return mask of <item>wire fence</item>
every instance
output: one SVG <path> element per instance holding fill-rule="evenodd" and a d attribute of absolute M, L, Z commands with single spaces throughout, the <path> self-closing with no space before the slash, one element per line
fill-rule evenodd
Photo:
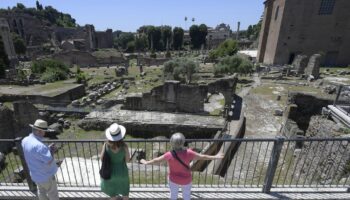
<path fill-rule="evenodd" d="M 202 153 L 215 154 L 221 151 L 225 156 L 223 160 L 203 161 L 195 161 L 191 163 L 193 187 L 220 188 L 236 188 L 240 187 L 253 188 L 262 188 L 262 192 L 269 192 L 271 188 L 289 188 L 293 187 L 326 188 L 332 187 L 339 188 L 349 188 L 350 156 L 349 138 L 291 139 L 275 138 L 277 139 L 193 139 L 186 140 L 187 146 L 197 152 Z M 44 143 L 55 143 L 59 150 L 54 154 L 59 167 L 56 177 L 59 187 L 100 187 L 100 181 L 99 170 L 101 165 L 100 154 L 104 141 L 100 140 L 51 140 Z M 125 140 L 132 157 L 131 161 L 127 164 L 131 187 L 139 188 L 150 187 L 167 187 L 167 180 L 168 168 L 166 163 L 160 163 L 152 165 L 143 165 L 138 162 L 141 158 L 151 159 L 161 155 L 170 150 L 169 140 Z M 7 146 L 9 150 L 4 152 L 1 164 L 0 179 L 0 186 L 22 186 L 31 184 L 20 144 L 21 140 L 0 140 L 0 146 Z"/>

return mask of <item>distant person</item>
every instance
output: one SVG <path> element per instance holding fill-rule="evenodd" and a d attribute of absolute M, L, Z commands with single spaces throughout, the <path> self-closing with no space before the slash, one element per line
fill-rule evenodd
<path fill-rule="evenodd" d="M 53 155 L 56 150 L 55 146 L 52 144 L 48 146 L 43 143 L 42 141 L 48 129 L 48 126 L 46 121 L 39 119 L 35 121 L 34 125 L 29 124 L 32 128 L 32 132 L 29 136 L 25 137 L 22 141 L 22 147 L 24 152 L 24 156 L 30 172 L 31 179 L 37 184 L 38 190 L 38 196 L 39 200 L 57 200 L 60 198 L 58 197 L 57 184 L 55 178 L 56 173 L 58 168 L 54 159 Z"/>
<path fill-rule="evenodd" d="M 130 188 L 129 179 L 128 169 L 126 164 L 130 159 L 130 155 L 127 144 L 123 142 L 123 138 L 125 137 L 126 131 L 125 127 L 114 123 L 110 127 L 106 129 L 105 134 L 108 141 L 104 143 L 103 148 L 101 152 L 101 161 L 103 158 L 103 156 L 106 150 L 111 160 L 112 169 L 111 178 L 107 180 L 101 179 L 101 190 L 106 194 L 111 197 L 111 200 L 116 200 L 121 195 L 123 200 L 128 200 L 129 192 Z"/>
<path fill-rule="evenodd" d="M 190 200 L 191 198 L 192 177 L 191 172 L 189 165 L 190 162 L 195 159 L 198 160 L 205 160 L 222 159 L 224 155 L 220 153 L 214 156 L 199 154 L 190 149 L 187 149 L 184 147 L 185 139 L 184 135 L 181 133 L 176 133 L 171 136 L 170 142 L 172 150 L 159 157 L 153 159 L 149 161 L 142 159 L 140 162 L 145 165 L 163 161 L 167 161 L 169 168 L 169 172 L 168 176 L 170 191 L 170 199 L 175 200 L 177 199 L 179 187 L 182 187 L 183 200 Z"/>

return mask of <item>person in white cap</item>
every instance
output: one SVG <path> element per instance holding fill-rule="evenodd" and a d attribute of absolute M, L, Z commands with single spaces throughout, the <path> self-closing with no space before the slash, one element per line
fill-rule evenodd
<path fill-rule="evenodd" d="M 105 152 L 108 154 L 111 160 L 112 169 L 111 178 L 107 180 L 101 178 L 101 190 L 106 194 L 111 197 L 111 200 L 116 200 L 118 196 L 122 196 L 123 200 L 128 200 L 130 188 L 128 170 L 126 163 L 130 161 L 130 155 L 127 144 L 123 142 L 123 138 L 125 137 L 126 131 L 125 127 L 114 122 L 110 127 L 106 129 L 105 134 L 108 141 L 104 143 L 103 148 L 101 152 L 101 160 L 103 160 L 103 156 Z"/>
<path fill-rule="evenodd" d="M 32 128 L 32 133 L 23 139 L 21 144 L 24 152 L 24 156 L 30 172 L 31 179 L 37 184 L 38 190 L 38 196 L 39 200 L 57 200 L 59 199 L 55 177 L 58 168 L 54 159 L 53 155 L 56 149 L 53 145 L 46 146 L 42 141 L 48 129 L 48 125 L 46 121 L 39 119 L 37 119 L 34 124 L 29 124 Z"/>

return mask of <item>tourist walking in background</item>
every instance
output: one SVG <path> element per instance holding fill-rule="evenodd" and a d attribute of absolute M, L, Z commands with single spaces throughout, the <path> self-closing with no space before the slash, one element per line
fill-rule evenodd
<path fill-rule="evenodd" d="M 128 170 L 126 163 L 130 161 L 130 155 L 127 144 L 122 141 L 125 136 L 126 131 L 125 127 L 114 123 L 110 127 L 106 129 L 105 134 L 108 141 L 104 143 L 103 148 L 101 152 L 101 161 L 106 152 L 110 158 L 110 163 L 111 175 L 109 179 L 105 179 L 101 178 L 101 190 L 106 194 L 111 197 L 111 200 L 116 200 L 118 196 L 122 196 L 123 200 L 128 200 L 129 190 L 130 190 Z"/>
<path fill-rule="evenodd" d="M 57 185 L 54 174 L 55 175 L 58 168 L 54 159 L 53 155 L 56 150 L 55 146 L 52 144 L 48 146 L 42 142 L 48 128 L 47 122 L 39 119 L 35 121 L 34 125 L 29 124 L 32 128 L 32 133 L 28 136 L 23 139 L 21 144 L 24 152 L 24 156 L 29 169 L 30 175 L 32 180 L 37 184 L 38 190 L 38 194 L 39 200 L 57 200 L 60 198 L 58 196 Z"/>
<path fill-rule="evenodd" d="M 181 133 L 176 133 L 171 136 L 170 142 L 172 150 L 159 157 L 153 159 L 149 161 L 142 159 L 140 162 L 145 165 L 163 161 L 167 161 L 169 168 L 169 173 L 168 177 L 170 190 L 170 199 L 175 200 L 177 199 L 179 187 L 183 188 L 182 189 L 183 200 L 190 200 L 191 196 L 192 178 L 191 170 L 189 164 L 193 159 L 200 160 L 205 160 L 222 159 L 224 154 L 220 153 L 214 156 L 200 154 L 184 147 L 185 139 L 184 135 Z"/>

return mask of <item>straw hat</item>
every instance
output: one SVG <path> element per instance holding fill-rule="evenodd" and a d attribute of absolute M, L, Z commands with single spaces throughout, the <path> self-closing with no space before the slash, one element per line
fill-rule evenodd
<path fill-rule="evenodd" d="M 39 119 L 37 119 L 34 124 L 33 126 L 33 124 L 29 124 L 29 126 L 31 126 L 33 128 L 44 131 L 48 131 L 48 125 L 46 121 Z"/>
<path fill-rule="evenodd" d="M 116 124 L 118 123 L 113 123 L 110 127 L 106 129 L 105 134 L 106 134 L 106 138 L 110 141 L 118 141 L 124 138 L 126 131 L 125 127 L 121 125 Z"/>

